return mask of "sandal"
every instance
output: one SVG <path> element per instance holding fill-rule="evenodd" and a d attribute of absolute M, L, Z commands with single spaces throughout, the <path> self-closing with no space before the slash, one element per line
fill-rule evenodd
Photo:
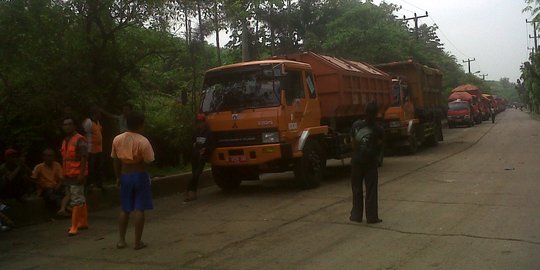
<path fill-rule="evenodd" d="M 125 243 L 117 243 L 116 248 L 119 249 L 123 249 L 127 247 L 127 244 Z"/>
<path fill-rule="evenodd" d="M 148 246 L 143 242 L 140 242 L 140 244 L 135 246 L 134 249 L 135 250 L 139 250 L 144 248 Z"/>
<path fill-rule="evenodd" d="M 67 217 L 71 216 L 70 213 L 69 213 L 66 211 L 60 211 L 60 209 L 57 213 L 58 216 Z"/>
<path fill-rule="evenodd" d="M 197 195 L 196 192 L 190 191 L 188 191 L 186 195 L 186 199 L 185 197 L 184 202 L 189 202 L 193 201 L 197 199 Z"/>

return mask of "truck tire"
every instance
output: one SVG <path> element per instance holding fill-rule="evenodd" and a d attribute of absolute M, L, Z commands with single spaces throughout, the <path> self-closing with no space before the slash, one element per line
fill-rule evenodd
<path fill-rule="evenodd" d="M 326 160 L 324 160 L 324 154 L 322 149 L 318 142 L 314 140 L 308 140 L 305 145 L 303 151 L 303 156 L 295 161 L 294 167 L 294 171 L 295 179 L 299 187 L 303 189 L 307 189 L 314 188 L 319 186 L 323 178 L 324 168 L 326 164 Z"/>
<path fill-rule="evenodd" d="M 416 133 L 414 129 L 414 127 L 411 132 L 411 133 L 407 139 L 408 143 L 407 150 L 409 154 L 415 154 L 418 150 L 418 141 L 416 137 Z"/>
<path fill-rule="evenodd" d="M 224 167 L 212 166 L 212 173 L 214 181 L 218 187 L 219 187 L 224 190 L 230 190 L 235 189 L 239 187 L 242 181 L 242 179 L 238 177 L 235 173 L 236 169 L 227 167 Z"/>
<path fill-rule="evenodd" d="M 427 145 L 430 146 L 434 147 L 438 145 L 439 141 L 441 141 L 443 140 L 442 127 L 439 125 L 435 124 L 434 128 L 433 129 L 433 134 L 428 137 L 426 143 L 427 141 Z"/>

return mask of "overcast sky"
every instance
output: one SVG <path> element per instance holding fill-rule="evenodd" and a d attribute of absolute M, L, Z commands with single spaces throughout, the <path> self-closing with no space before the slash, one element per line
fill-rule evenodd
<path fill-rule="evenodd" d="M 428 12 L 429 16 L 418 20 L 420 24 L 425 23 L 429 25 L 439 25 L 438 35 L 444 45 L 445 49 L 458 58 L 459 63 L 463 65 L 464 70 L 467 71 L 467 64 L 461 61 L 471 58 L 477 59 L 471 65 L 471 72 L 481 71 L 477 74 L 488 74 L 486 80 L 498 80 L 503 77 L 509 78 L 511 82 L 515 82 L 520 76 L 520 65 L 528 59 L 528 47 L 534 47 L 533 39 L 529 39 L 528 35 L 532 36 L 533 30 L 531 25 L 526 24 L 525 20 L 529 18 L 529 14 L 522 13 L 522 9 L 526 6 L 523 0 L 386 0 L 386 2 L 393 3 L 403 8 L 395 14 L 401 17 L 405 16 L 410 17 L 416 12 L 419 16 Z M 228 35 L 223 30 L 220 34 L 224 45 L 228 39 Z M 206 39 L 213 44 L 215 38 L 211 36 Z M 373 1 L 378 5 L 380 0 Z M 408 24 L 413 27 L 413 21 Z"/>
<path fill-rule="evenodd" d="M 522 9 L 526 6 L 523 0 L 385 0 L 403 7 L 397 14 L 412 17 L 416 11 L 417 15 L 423 15 L 428 11 L 429 17 L 420 19 L 421 23 L 431 25 L 435 24 L 439 26 L 438 36 L 444 44 L 445 50 L 456 56 L 467 72 L 467 64 L 461 61 L 471 58 L 477 59 L 471 65 L 471 72 L 479 71 L 483 74 L 488 74 L 486 79 L 493 80 L 498 80 L 502 77 L 508 77 L 512 83 L 519 79 L 521 63 L 528 60 L 527 47 L 533 47 L 534 41 L 528 38 L 528 34 L 532 35 L 532 26 L 527 26 L 525 20 L 529 18 L 529 14 L 523 14 Z M 411 20 L 410 27 L 414 25 Z"/>

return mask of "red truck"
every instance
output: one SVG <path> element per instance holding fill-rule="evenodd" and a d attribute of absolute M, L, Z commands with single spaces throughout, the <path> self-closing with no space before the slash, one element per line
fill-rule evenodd
<path fill-rule="evenodd" d="M 448 98 L 448 110 L 447 114 L 448 124 L 449 128 L 453 128 L 459 125 L 466 125 L 470 127 L 474 126 L 473 113 L 471 104 L 473 100 L 473 96 L 466 92 L 453 92 Z"/>
<path fill-rule="evenodd" d="M 464 92 L 469 93 L 472 97 L 471 108 L 472 106 L 472 116 L 475 123 L 478 124 L 482 123 L 484 117 L 487 112 L 487 108 L 482 104 L 481 97 L 482 93 L 479 87 L 471 84 L 464 84 L 466 85 L 461 85 L 455 88 L 451 91 L 452 93 L 459 92 Z"/>
<path fill-rule="evenodd" d="M 328 159 L 342 159 L 352 155 L 350 128 L 354 121 L 363 117 L 366 104 L 373 101 L 377 102 L 381 116 L 390 104 L 391 100 L 392 79 L 385 73 L 367 64 L 310 52 L 287 55 L 268 60 L 247 62 L 223 66 L 208 70 L 205 75 L 200 113 L 205 114 L 207 123 L 214 134 L 216 147 L 211 156 L 212 174 L 217 185 L 224 189 L 237 188 L 244 180 L 257 180 L 261 173 L 293 170 L 297 184 L 303 188 L 312 188 L 319 185 Z"/>

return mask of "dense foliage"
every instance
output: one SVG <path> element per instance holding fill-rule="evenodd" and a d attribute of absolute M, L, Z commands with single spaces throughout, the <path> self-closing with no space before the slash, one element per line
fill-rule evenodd
<path fill-rule="evenodd" d="M 189 153 L 190 136 L 204 70 L 214 66 L 249 59 L 262 59 L 272 55 L 309 50 L 376 64 L 411 59 L 441 69 L 444 74 L 444 86 L 447 91 L 462 83 L 485 84 L 475 76 L 465 74 L 454 56 L 445 51 L 436 33 L 437 26 L 420 25 L 417 32 L 393 14 L 400 7 L 384 3 L 376 5 L 369 1 L 345 0 L 216 0 L 209 1 L 150 0 L 0 0 L 0 143 L 0 147 L 15 146 L 34 154 L 45 146 L 57 147 L 61 137 L 59 121 L 66 106 L 72 107 L 81 118 L 87 115 L 87 107 L 97 105 L 112 113 L 119 113 L 122 103 L 130 102 L 147 114 L 147 134 L 154 143 L 159 163 L 175 165 L 182 161 L 180 153 Z M 116 131 L 114 121 L 105 121 L 106 139 L 110 140 Z M 231 38 L 224 49 L 217 33 L 226 29 Z M 207 44 L 204 39 L 212 34 L 216 35 L 215 46 Z"/>
<path fill-rule="evenodd" d="M 521 80 L 518 80 L 518 84 L 517 88 L 521 101 L 525 104 L 529 106 L 531 110 L 537 113 L 540 112 L 540 54 L 537 49 L 530 54 L 529 61 L 525 62 L 521 67 Z M 540 0 L 525 0 L 526 6 L 522 12 L 530 12 L 537 26 L 540 21 Z"/>

